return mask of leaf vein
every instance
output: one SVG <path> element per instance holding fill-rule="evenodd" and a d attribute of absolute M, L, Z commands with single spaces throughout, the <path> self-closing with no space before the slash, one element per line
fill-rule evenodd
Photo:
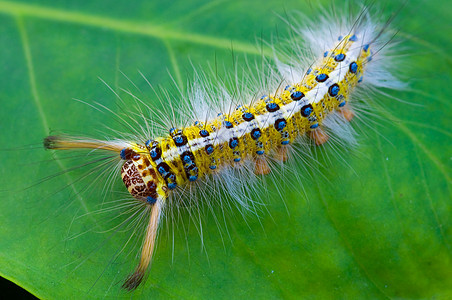
<path fill-rule="evenodd" d="M 230 50 L 232 44 L 235 51 L 256 55 L 272 56 L 271 49 L 267 48 L 261 50 L 256 46 L 251 44 L 236 40 L 221 38 L 189 32 L 185 32 L 176 30 L 150 23 L 136 22 L 124 20 L 117 20 L 112 18 L 81 12 L 73 12 L 60 9 L 55 9 L 38 5 L 15 3 L 7 1 L 0 1 L 0 13 L 8 14 L 18 16 L 24 16 L 38 18 L 52 21 L 56 21 L 100 28 L 105 28 L 114 31 L 147 36 L 157 38 L 163 40 L 171 40 L 203 45 Z"/>
<path fill-rule="evenodd" d="M 45 115 L 40 99 L 36 82 L 36 78 L 34 68 L 28 36 L 22 17 L 16 17 L 16 21 L 18 28 L 21 40 L 27 68 L 30 85 L 31 90 L 32 98 L 38 110 L 42 125 L 44 129 L 44 134 L 47 135 L 49 134 L 48 129 L 49 128 L 46 115 Z M 88 208 L 85 202 L 78 192 L 73 183 L 64 165 L 59 159 L 55 159 L 60 168 L 62 169 L 67 180 L 69 185 L 77 197 L 78 200 L 82 207 L 87 214 L 89 212 Z"/>

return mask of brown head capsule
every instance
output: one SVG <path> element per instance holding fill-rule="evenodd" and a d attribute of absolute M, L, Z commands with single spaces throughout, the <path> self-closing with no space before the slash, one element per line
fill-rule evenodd
<path fill-rule="evenodd" d="M 121 176 L 124 183 L 130 194 L 135 198 L 145 201 L 150 204 L 154 204 L 160 195 L 166 197 L 165 180 L 158 174 L 156 172 L 146 155 L 141 155 L 129 148 L 126 148 L 121 151 L 121 158 L 126 159 L 121 169 Z"/>

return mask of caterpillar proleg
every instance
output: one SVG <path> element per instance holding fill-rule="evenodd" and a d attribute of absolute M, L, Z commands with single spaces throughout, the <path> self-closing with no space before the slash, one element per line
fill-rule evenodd
<path fill-rule="evenodd" d="M 259 299 L 339 298 L 368 299 L 449 297 L 451 283 L 451 245 L 449 121 L 450 117 L 450 41 L 447 35 L 448 6 L 439 0 L 374 3 L 347 2 L 326 0 L 320 5 L 297 1 L 147 1 L 112 5 L 103 0 L 83 4 L 27 1 L 0 2 L 0 36 L 2 65 L 0 78 L 2 166 L 0 173 L 0 274 L 43 299 L 87 298 L 132 298 Z M 36 148 L 16 149 L 34 143 Z"/>
<path fill-rule="evenodd" d="M 307 137 L 317 146 L 326 143 L 335 130 L 343 129 L 353 117 L 353 96 L 361 85 L 378 90 L 383 87 L 397 88 L 402 86 L 385 68 L 390 62 L 390 57 L 385 56 L 393 34 L 387 32 L 387 24 L 377 25 L 371 21 L 366 7 L 356 18 L 340 24 L 331 16 L 321 24 L 322 31 L 315 28 L 304 29 L 297 33 L 308 41 L 318 57 L 314 62 L 297 61 L 303 56 L 299 52 L 288 65 L 278 61 L 275 70 L 269 62 L 262 72 L 274 78 L 265 79 L 265 86 L 260 87 L 256 79 L 238 81 L 237 86 L 242 86 L 236 95 L 225 86 L 211 86 L 199 79 L 190 89 L 191 93 L 186 99 L 193 116 L 187 115 L 181 110 L 182 118 L 188 118 L 176 127 L 168 128 L 168 132 L 152 131 L 154 121 L 144 119 L 143 134 L 132 139 L 103 140 L 65 136 L 50 136 L 44 139 L 44 148 L 56 150 L 87 149 L 112 153 L 120 160 L 122 180 L 131 196 L 143 206 L 148 219 L 139 264 L 121 287 L 130 291 L 138 287 L 149 270 L 161 221 L 167 206 L 176 204 L 180 198 L 192 197 L 192 190 L 215 181 L 224 180 L 223 186 L 227 189 L 235 188 L 227 178 L 238 176 L 238 171 L 244 168 L 253 169 L 247 176 L 268 175 L 272 170 L 268 163 L 273 159 L 285 162 L 294 144 L 304 143 Z M 247 199 L 234 191 L 238 203 L 245 205 Z M 354 133 L 348 133 L 350 140 Z M 308 68 L 304 67 L 307 63 L 311 64 Z M 173 125 L 177 120 L 170 120 Z M 218 106 L 211 102 L 216 100 Z M 172 118 L 171 114 L 164 117 Z"/>

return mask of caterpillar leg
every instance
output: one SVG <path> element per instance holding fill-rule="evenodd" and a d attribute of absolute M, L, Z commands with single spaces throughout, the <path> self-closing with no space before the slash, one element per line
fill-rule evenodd
<path fill-rule="evenodd" d="M 329 137 L 324 130 L 323 130 L 319 127 L 310 132 L 310 138 L 314 141 L 317 146 L 321 145 L 327 142 L 329 138 Z"/>
<path fill-rule="evenodd" d="M 285 162 L 287 161 L 289 156 L 288 155 L 288 150 L 287 146 L 283 146 L 279 148 L 276 151 L 275 155 L 275 159 L 279 160 L 280 161 Z"/>
<path fill-rule="evenodd" d="M 265 175 L 269 174 L 271 170 L 269 166 L 267 160 L 266 162 L 265 158 L 258 158 L 255 165 L 254 172 L 257 175 Z"/>
<path fill-rule="evenodd" d="M 354 117 L 354 113 L 349 109 L 344 107 L 345 108 L 340 109 L 339 112 L 346 120 L 350 122 L 353 118 Z"/>
<path fill-rule="evenodd" d="M 152 205 L 150 215 L 149 222 L 147 227 L 145 239 L 142 248 L 140 261 L 134 272 L 126 279 L 122 286 L 125 290 L 131 291 L 135 289 L 139 286 L 143 279 L 151 263 L 157 235 L 158 231 L 159 222 L 163 208 L 164 202 L 159 200 L 154 204 Z"/>

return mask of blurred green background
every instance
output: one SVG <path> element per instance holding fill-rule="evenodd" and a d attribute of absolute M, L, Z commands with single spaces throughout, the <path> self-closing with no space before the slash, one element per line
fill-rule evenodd
<path fill-rule="evenodd" d="M 40 148 L 42 138 L 52 132 L 82 133 L 99 137 L 103 125 L 122 130 L 110 113 L 103 113 L 72 99 L 77 98 L 91 104 L 98 102 L 116 112 L 121 110 L 113 93 L 98 78 L 102 79 L 118 92 L 121 87 L 129 88 L 153 107 L 162 107 L 140 74 L 140 70 L 153 85 L 173 89 L 172 75 L 176 83 L 183 86 L 194 77 L 192 64 L 199 68 L 218 65 L 221 74 L 233 70 L 233 57 L 241 63 L 258 58 L 261 52 L 255 40 L 287 36 L 286 12 L 301 11 L 299 23 L 312 25 L 321 8 L 308 1 L 71 1 L 0 1 L 0 104 L 1 143 L 0 193 L 0 275 L 18 284 L 42 299 L 132 297 L 119 289 L 121 282 L 133 267 L 133 246 L 113 260 L 129 236 L 129 232 L 103 232 L 123 219 L 113 219 L 117 213 L 83 215 L 97 210 L 103 200 L 100 192 L 84 190 L 86 183 L 76 181 L 84 172 L 78 171 L 39 183 L 48 176 L 69 168 L 73 162 L 57 152 L 56 157 Z M 417 1 L 407 1 L 394 23 L 404 41 L 400 46 L 402 64 L 393 71 L 407 79 L 412 89 L 402 92 L 385 91 L 409 104 L 386 97 L 377 98 L 386 111 L 375 127 L 379 134 L 366 129 L 356 153 L 338 152 L 348 165 L 334 160 L 313 179 L 304 179 L 305 198 L 301 187 L 277 182 L 284 201 L 278 195 L 274 185 L 258 200 L 267 204 L 258 217 L 249 214 L 245 220 L 234 210 L 227 214 L 228 232 L 208 213 L 203 219 L 203 240 L 187 216 L 175 221 L 176 229 L 163 231 L 149 278 L 144 285 L 133 294 L 133 298 L 373 298 L 425 298 L 448 299 L 452 298 L 452 206 L 451 201 L 452 133 L 451 87 L 452 5 L 449 1 Z M 398 1 L 375 2 L 388 16 L 403 4 Z M 342 1 L 322 1 L 324 7 L 349 5 Z M 123 191 L 121 184 L 115 184 L 112 190 Z M 351 6 L 357 11 L 359 5 L 352 1 Z"/>

